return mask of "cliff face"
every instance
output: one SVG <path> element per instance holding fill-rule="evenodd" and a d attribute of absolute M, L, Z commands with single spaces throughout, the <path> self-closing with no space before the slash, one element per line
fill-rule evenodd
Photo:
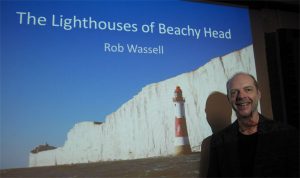
<path fill-rule="evenodd" d="M 226 82 L 230 76 L 237 72 L 242 71 L 250 73 L 256 76 L 255 65 L 252 45 L 245 48 L 221 57 L 215 58 L 203 66 L 194 71 L 182 74 L 167 80 L 145 86 L 139 93 L 130 100 L 122 105 L 117 111 L 108 115 L 104 123 L 86 122 L 78 123 L 69 131 L 67 139 L 63 147 L 52 150 L 35 153 L 30 153 L 30 167 L 63 164 L 82 163 L 112 160 L 121 160 L 172 155 L 174 151 L 175 125 L 175 117 L 174 104 L 172 100 L 176 86 L 180 86 L 183 92 L 185 99 L 185 110 L 187 126 L 190 144 L 193 152 L 201 150 L 200 146 L 203 139 L 210 135 L 212 131 L 207 121 L 205 109 L 207 99 L 212 93 L 217 92 L 226 94 Z M 233 113 L 232 119 L 236 118 Z"/>

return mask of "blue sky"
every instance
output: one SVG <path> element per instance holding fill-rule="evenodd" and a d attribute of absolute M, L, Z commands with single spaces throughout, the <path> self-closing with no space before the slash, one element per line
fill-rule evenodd
<path fill-rule="evenodd" d="M 142 2 L 132 1 L 128 2 L 62 1 L 49 2 L 25 1 L 1 1 L 1 162 L 1 168 L 28 167 L 29 151 L 39 144 L 48 143 L 55 146 L 62 146 L 70 129 L 77 123 L 83 121 L 104 121 L 105 116 L 113 112 L 139 92 L 142 88 L 148 84 L 161 81 L 174 76 L 197 69 L 214 57 L 220 56 L 252 44 L 248 9 L 189 2 L 152 2 L 148 1 Z M 77 28 L 67 31 L 62 28 L 51 26 L 51 20 L 53 14 L 57 17 L 72 18 L 74 15 L 79 18 L 90 17 L 98 21 L 105 21 L 137 24 L 139 30 L 134 32 L 86 29 Z M 183 28 L 189 26 L 194 28 L 201 29 L 208 27 L 219 31 L 231 29 L 232 39 L 201 38 L 197 39 L 191 36 L 159 34 L 157 25 L 152 33 L 144 33 L 140 29 L 143 24 L 148 24 L 152 22 L 163 23 L 169 26 Z M 107 42 L 113 44 L 137 44 L 143 46 L 164 46 L 164 54 L 160 55 L 104 52 L 104 46 Z M 29 12 L 36 17 L 43 17 L 47 18 L 47 24 L 43 26 L 23 23 L 19 23 L 19 15 L 15 12 Z"/>

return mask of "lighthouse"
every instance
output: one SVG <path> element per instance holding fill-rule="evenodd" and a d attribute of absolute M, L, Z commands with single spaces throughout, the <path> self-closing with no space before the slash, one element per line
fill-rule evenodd
<path fill-rule="evenodd" d="M 175 155 L 187 154 L 191 153 L 191 149 L 189 141 L 186 123 L 185 114 L 184 104 L 185 100 L 182 95 L 182 91 L 180 87 L 178 85 L 175 90 L 174 95 L 173 101 L 175 105 Z"/>

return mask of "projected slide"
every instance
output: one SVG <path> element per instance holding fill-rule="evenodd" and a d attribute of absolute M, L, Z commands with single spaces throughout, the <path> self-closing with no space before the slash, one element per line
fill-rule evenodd
<path fill-rule="evenodd" d="M 2 153 L 1 162 L 2 168 L 70 164 L 114 160 L 125 160 L 182 154 L 201 151 L 201 141 L 213 132 L 207 116 L 206 102 L 211 95 L 216 92 L 226 95 L 225 83 L 230 76 L 239 71 L 249 72 L 256 76 L 248 11 L 244 8 L 181 1 L 175 2 L 130 2 L 79 2 L 75 1 L 33 2 L 14 2 L 6 1 L 1 3 L 1 76 L 2 86 L 1 147 Z"/>

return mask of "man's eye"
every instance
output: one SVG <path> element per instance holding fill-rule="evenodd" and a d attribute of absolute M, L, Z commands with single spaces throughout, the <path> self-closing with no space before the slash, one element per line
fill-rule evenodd
<path fill-rule="evenodd" d="M 236 91 L 231 91 L 231 94 L 232 96 L 236 94 L 238 92 Z"/>
<path fill-rule="evenodd" d="M 245 90 L 248 92 L 252 91 L 252 88 L 246 88 Z"/>

